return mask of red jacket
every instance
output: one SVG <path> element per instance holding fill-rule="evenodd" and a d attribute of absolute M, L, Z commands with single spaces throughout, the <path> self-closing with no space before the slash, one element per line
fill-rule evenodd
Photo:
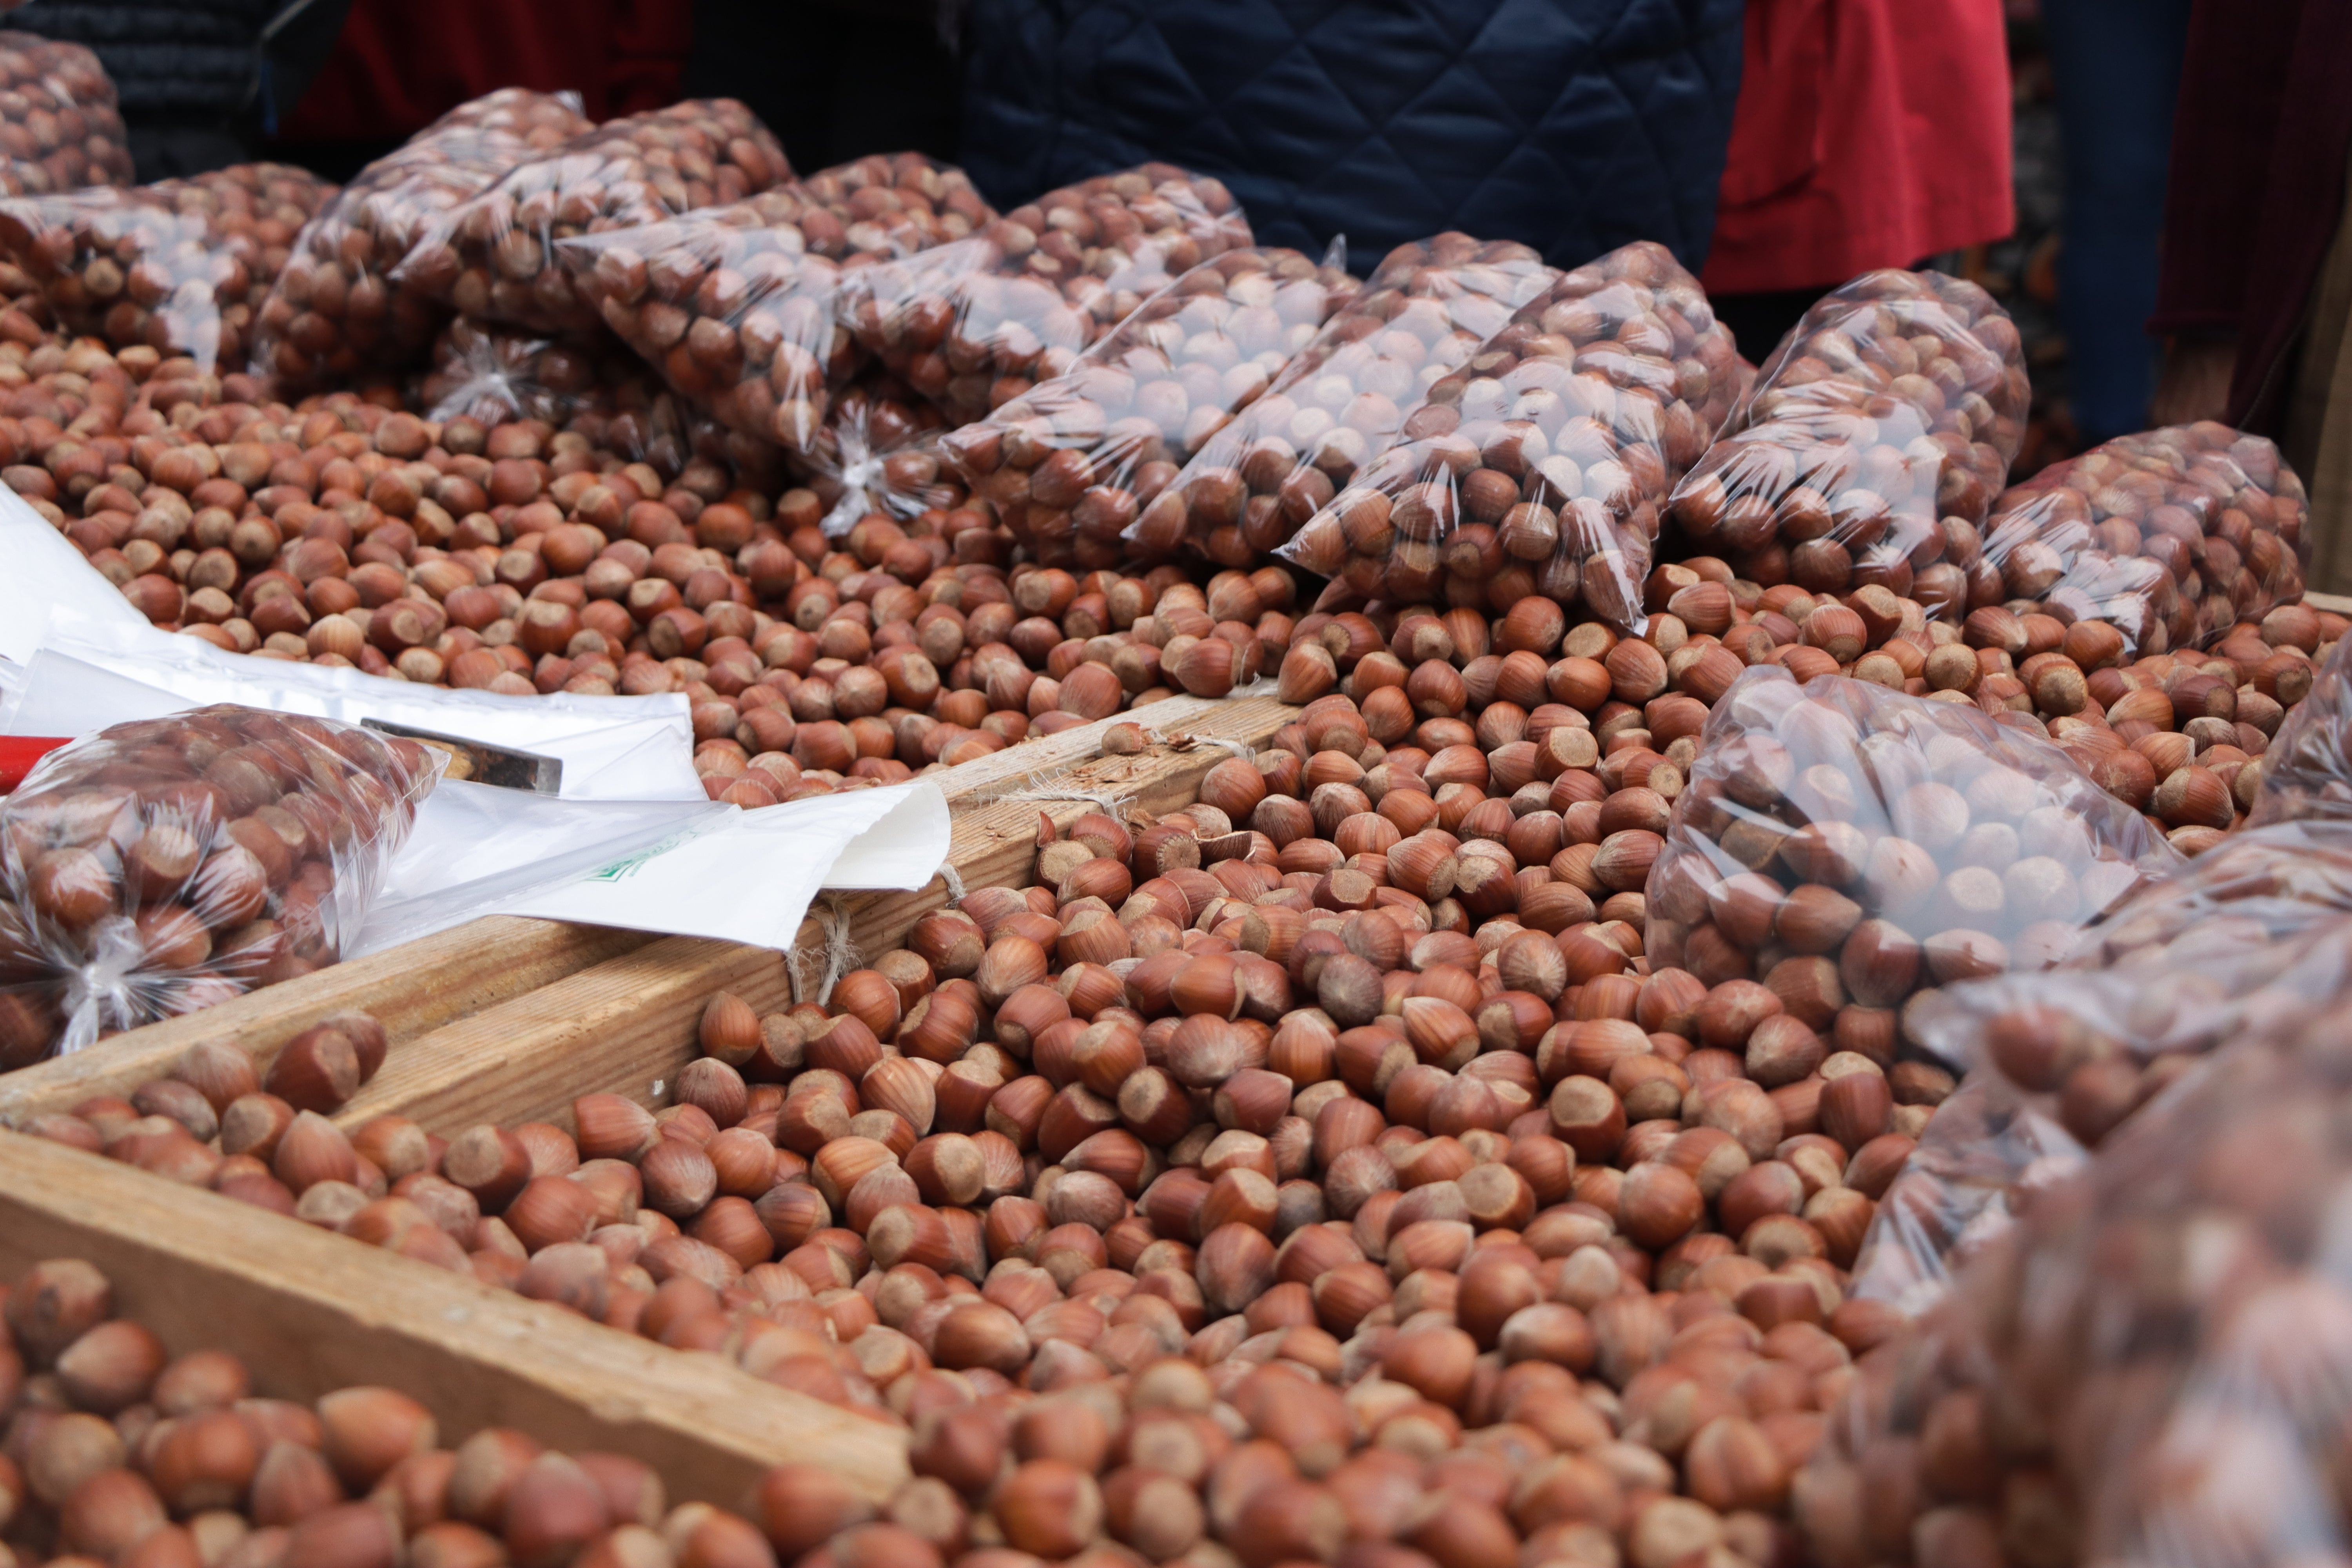
<path fill-rule="evenodd" d="M 371 141 L 409 136 L 458 104 L 503 86 L 577 90 L 586 116 L 597 121 L 665 105 L 677 97 L 679 73 L 692 32 L 689 0 L 354 0 L 333 51 L 284 129 L 289 141 Z"/>
<path fill-rule="evenodd" d="M 2013 228 L 2010 83 L 2001 0 L 1748 0 L 1742 78 L 1711 253 L 1701 278 L 1709 291 L 1739 293 L 1830 287 L 1873 268 L 1910 266 L 1935 252 L 2002 237 Z"/>

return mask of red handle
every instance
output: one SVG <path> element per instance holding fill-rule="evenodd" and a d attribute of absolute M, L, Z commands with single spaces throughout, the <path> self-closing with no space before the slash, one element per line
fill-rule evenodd
<path fill-rule="evenodd" d="M 0 795 L 12 792 L 42 756 L 67 744 L 67 738 L 0 736 Z"/>

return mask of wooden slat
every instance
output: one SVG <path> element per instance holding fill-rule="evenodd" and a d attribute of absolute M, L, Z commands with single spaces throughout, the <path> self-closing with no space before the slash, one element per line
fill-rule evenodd
<path fill-rule="evenodd" d="M 321 1016 L 350 1007 L 375 1015 L 394 1047 L 467 1015 L 540 988 L 656 941 L 652 933 L 515 917 L 490 917 L 450 931 L 100 1041 L 84 1051 L 0 1077 L 0 1122 L 67 1109 L 93 1095 L 122 1094 L 170 1069 L 188 1048 L 202 1042 L 226 1043 L 265 1058 Z"/>
<path fill-rule="evenodd" d="M 711 993 L 731 989 L 761 1012 L 782 1008 L 793 999 L 785 956 L 767 949 L 688 938 L 669 938 L 461 1020 L 408 1044 L 337 1118 L 350 1127 L 380 1114 L 399 1113 L 446 1137 L 482 1121 L 550 1121 L 568 1128 L 572 1100 L 590 1092 L 617 1092 L 656 1105 L 679 1068 L 698 1053 L 696 1025 Z M 1192 801 L 1207 769 L 1234 752 L 1204 742 L 1212 736 L 1260 745 L 1296 712 L 1269 698 L 1188 707 L 1183 715 L 1185 749 L 1162 742 L 1137 755 L 1097 757 L 1034 785 L 1046 794 L 1102 793 L 1160 813 Z M 1038 813 L 1043 809 L 1064 826 L 1096 805 L 1082 800 L 1023 801 L 1031 776 L 1001 772 L 993 779 L 960 788 L 949 858 L 966 886 L 1022 885 L 1032 872 Z M 949 901 L 943 879 L 922 889 L 841 895 L 840 906 L 860 954 L 872 958 L 899 943 L 919 916 Z M 811 919 L 799 935 L 812 981 L 822 971 L 827 934 L 821 921 Z"/>
<path fill-rule="evenodd" d="M 169 1070 L 185 1050 L 200 1042 L 227 1043 L 264 1058 L 319 1018 L 348 1007 L 376 1015 L 395 1050 L 419 1037 L 663 940 L 656 933 L 495 915 L 190 1015 L 126 1032 L 69 1057 L 0 1078 L 0 1124 L 65 1109 L 98 1094 L 121 1094 Z M 1129 720 L 1163 733 L 1178 733 L 1235 704 L 1181 696 L 1051 736 L 1039 736 L 989 756 L 932 775 L 952 806 L 1015 786 L 1015 781 L 1055 773 L 1098 753 L 1103 733 L 1111 724 Z M 897 939 L 879 922 L 859 932 L 859 942 L 887 945 Z"/>
<path fill-rule="evenodd" d="M 2329 595 L 2314 592 L 2306 595 L 2305 602 L 2314 608 L 2338 615 L 2352 616 L 2352 596 Z"/>
<path fill-rule="evenodd" d="M 767 1466 L 794 1460 L 826 1464 L 879 1500 L 908 1475 L 904 1433 L 754 1379 L 719 1356 L 680 1352 L 275 1215 L 47 1142 L 0 1131 L 0 1282 L 48 1258 L 83 1258 L 110 1276 L 120 1312 L 151 1328 L 174 1354 L 208 1347 L 237 1353 L 255 1373 L 258 1393 L 305 1401 L 350 1384 L 385 1384 L 419 1399 L 435 1413 L 445 1444 L 488 1426 L 515 1426 L 554 1447 L 627 1453 L 658 1470 L 672 1500 L 736 1505 Z"/>

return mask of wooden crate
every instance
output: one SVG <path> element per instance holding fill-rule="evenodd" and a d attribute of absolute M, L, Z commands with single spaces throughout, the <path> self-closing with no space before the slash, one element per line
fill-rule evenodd
<path fill-rule="evenodd" d="M 679 1352 L 297 1222 L 42 1140 L 0 1131 L 0 1280 L 47 1257 L 82 1256 L 110 1274 L 126 1313 L 149 1323 L 174 1351 L 212 1344 L 244 1355 L 268 1394 L 303 1399 L 355 1381 L 391 1384 L 426 1402 L 449 1434 L 506 1424 L 555 1445 L 628 1452 L 660 1470 L 673 1497 L 732 1505 L 767 1465 L 799 1459 L 833 1465 L 880 1498 L 907 1475 L 903 1432 L 754 1379 L 720 1357 Z M 793 1000 L 793 960 L 769 949 L 520 921 L 489 921 L 102 1043 L 89 1051 L 0 1079 L 0 1121 L 63 1110 L 95 1093 L 123 1093 L 168 1068 L 195 1039 L 227 1039 L 262 1057 L 327 1011 L 366 1005 L 384 1018 L 394 1044 L 383 1070 L 337 1118 L 347 1127 L 394 1111 L 446 1136 L 481 1121 L 570 1121 L 574 1097 L 610 1090 L 653 1103 L 697 1050 L 696 1024 L 711 992 L 730 988 L 764 1012 Z M 1162 742 L 1131 757 L 1096 756 L 1106 722 L 1020 746 L 938 775 L 954 815 L 950 863 L 965 887 L 1026 883 L 1041 811 L 1064 826 L 1105 797 L 1160 814 L 1190 803 L 1208 769 L 1240 748 L 1264 747 L 1297 710 L 1259 697 L 1212 702 L 1182 698 L 1118 717 L 1146 723 Z M 804 923 L 795 952 L 813 981 L 839 928 L 869 957 L 896 945 L 921 915 L 949 901 L 944 879 L 919 891 L 841 894 Z"/>

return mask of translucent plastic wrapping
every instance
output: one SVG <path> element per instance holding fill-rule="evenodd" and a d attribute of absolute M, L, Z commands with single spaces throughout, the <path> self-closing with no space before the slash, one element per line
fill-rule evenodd
<path fill-rule="evenodd" d="M 1968 706 L 1914 698 L 1843 677 L 1822 676 L 1800 688 L 1788 671 L 1768 664 L 1745 670 L 1711 713 L 1649 879 L 1646 951 L 1654 966 L 1683 966 L 1709 986 L 1732 979 L 1759 980 L 1790 1013 L 1843 1048 L 1889 1062 L 1906 1017 L 1934 988 L 2007 972 L 2042 970 L 2065 956 L 2081 929 L 2154 874 L 2179 866 L 2180 857 L 2139 814 L 2101 789 L 2053 743 Z"/>
<path fill-rule="evenodd" d="M 292 395 L 346 384 L 369 373 L 404 371 L 422 358 L 448 311 L 446 306 L 390 282 L 390 273 L 436 219 L 484 190 L 511 168 L 590 130 L 573 93 L 547 94 L 519 88 L 500 89 L 450 111 L 391 154 L 370 164 L 301 230 L 285 268 L 257 314 L 253 366 Z"/>
<path fill-rule="evenodd" d="M 794 188 L 813 212 L 801 224 L 814 251 L 836 258 L 906 256 L 972 235 L 998 219 L 961 170 L 910 152 L 871 155 L 821 171 L 795 183 Z M 829 214 L 835 224 L 824 224 L 816 213 Z"/>
<path fill-rule="evenodd" d="M 1830 1568 L 1902 1563 L 2066 1568 L 2077 1563 L 2148 1564 L 2150 1568 L 2263 1568 L 2339 1561 L 2352 1550 L 2352 1033 L 2343 1028 L 2339 1014 L 2233 1044 L 2117 1133 L 2078 1178 L 2036 1195 L 2015 1227 L 1962 1270 L 1944 1308 L 1871 1352 L 1793 1495 L 1810 1560 Z"/>
<path fill-rule="evenodd" d="M 842 282 L 839 313 L 861 345 L 961 425 L 1073 368 L 1076 355 L 1177 276 L 1208 258 L 1252 243 L 1246 218 L 1220 182 L 1153 163 L 1064 187 L 989 222 L 973 237 L 849 272 Z"/>
<path fill-rule="evenodd" d="M 219 704 L 165 719 L 120 724 L 50 754 L 0 806 L 0 1068 L 15 1068 L 89 1045 L 101 1035 L 198 1008 L 333 962 L 361 924 L 390 859 L 439 774 L 433 753 L 411 742 L 331 721 Z"/>
<path fill-rule="evenodd" d="M 133 168 L 114 86 L 92 51 L 79 44 L 49 40 L 25 32 L 0 31 L 0 195 L 51 195 L 95 185 L 128 185 L 133 181 Z"/>
<path fill-rule="evenodd" d="M 2352 822 L 2352 638 L 2338 639 L 2303 700 L 2291 709 L 2262 757 L 2263 783 L 2249 821 L 2254 826 L 2309 818 Z"/>
<path fill-rule="evenodd" d="M 2019 614 L 2040 611 L 2066 623 L 2105 621 L 2122 634 L 2125 655 L 2208 646 L 2241 621 L 2260 621 L 2272 608 L 2301 600 L 2312 547 L 2304 486 L 2269 440 L 2208 421 L 2123 437 L 2048 468 L 2000 495 L 1987 523 L 1980 554 L 1967 567 L 1969 610 L 2002 604 Z"/>
<path fill-rule="evenodd" d="M 749 109 L 730 99 L 692 100 L 606 122 L 509 170 L 492 185 L 433 221 L 392 274 L 394 281 L 478 317 L 547 331 L 584 331 L 598 323 L 597 305 L 575 290 L 572 273 L 557 262 L 556 245 L 563 238 L 655 222 L 698 208 L 738 202 L 793 177 L 782 147 Z"/>
<path fill-rule="evenodd" d="M 1938 273 L 1887 270 L 1863 275 L 1819 300 L 1765 363 L 1720 437 L 1673 492 L 1669 510 L 1691 552 L 1723 555 L 1739 576 L 1768 586 L 1790 582 L 1811 594 L 1841 594 L 1875 584 L 1956 621 L 1969 603 L 1968 569 L 1979 556 L 1982 523 L 2021 442 L 2029 389 L 2015 325 L 1981 288 Z"/>
<path fill-rule="evenodd" d="M 594 306 L 603 321 L 678 392 L 735 430 L 795 450 L 805 449 L 825 420 L 831 389 L 854 368 L 855 347 L 835 317 L 841 263 L 818 248 L 815 219 L 833 224 L 833 215 L 808 204 L 798 186 L 784 186 L 730 205 L 696 210 L 676 218 L 562 240 L 556 249 L 578 295 Z"/>
<path fill-rule="evenodd" d="M 793 458 L 793 468 L 826 508 L 821 525 L 827 537 L 844 538 L 865 516 L 879 514 L 902 523 L 933 508 L 955 505 L 963 493 L 953 483 L 943 483 L 940 440 L 946 427 L 938 412 L 889 375 L 867 374 L 842 394 L 818 437 Z"/>
<path fill-rule="evenodd" d="M 1732 409 L 1735 349 L 1696 282 L 1661 245 L 1640 241 L 1568 273 L 1526 305 L 1467 362 L 1434 383 L 1412 423 L 1424 433 L 1375 456 L 1276 552 L 1366 598 L 1393 603 L 1437 602 L 1497 615 L 1532 593 L 1572 609 L 1580 603 L 1622 630 L 1638 632 L 1661 509 L 1672 486 L 1702 454 Z"/>
<path fill-rule="evenodd" d="M 1197 451 L 1261 394 L 1358 289 L 1339 256 L 1319 266 L 1299 252 L 1279 247 L 1244 247 L 1224 252 L 1193 268 L 1082 354 L 1073 371 L 1041 384 L 946 438 L 943 454 L 1041 564 L 1095 568 L 1117 565 L 1125 552 L 1122 537 Z"/>
<path fill-rule="evenodd" d="M 166 355 L 187 354 L 204 373 L 243 368 L 253 325 L 297 235 L 337 189 L 301 169 L 258 163 L 131 189 L 95 188 L 68 195 L 0 200 L 0 248 L 35 281 L 59 323 L 71 332 L 100 335 L 118 350 L 144 344 Z"/>
<path fill-rule="evenodd" d="M 431 367 L 418 379 L 417 400 L 425 417 L 436 422 L 467 416 L 486 426 L 515 419 L 534 419 L 560 426 L 596 400 L 601 386 L 598 353 L 573 342 L 514 332 L 461 316 L 452 321 L 433 344 Z"/>
<path fill-rule="evenodd" d="M 2174 874 L 2151 882 L 2084 933 L 2062 966 L 2038 974 L 2011 974 L 1946 989 L 1920 1001 L 1904 1018 L 1910 1044 L 1968 1079 L 1928 1125 L 1916 1154 L 1889 1193 L 1855 1269 L 1854 1293 L 1917 1310 L 1939 1294 L 1960 1253 L 1996 1234 L 2017 1205 L 2012 1190 L 2070 1169 L 2201 1057 L 2242 1036 L 2275 1028 L 2332 1003 L 2352 959 L 2352 825 L 2290 824 L 2234 835 Z"/>
<path fill-rule="evenodd" d="M 1447 233 L 1391 250 L 1351 302 L 1336 313 L 1255 402 L 1218 431 L 1139 515 L 1125 537 L 1139 552 L 1160 558 L 1186 546 L 1221 565 L 1245 569 L 1279 548 L 1355 480 L 1360 468 L 1395 442 L 1449 429 L 1448 417 L 1424 409 L 1431 389 L 1561 276 L 1527 246 Z"/>

